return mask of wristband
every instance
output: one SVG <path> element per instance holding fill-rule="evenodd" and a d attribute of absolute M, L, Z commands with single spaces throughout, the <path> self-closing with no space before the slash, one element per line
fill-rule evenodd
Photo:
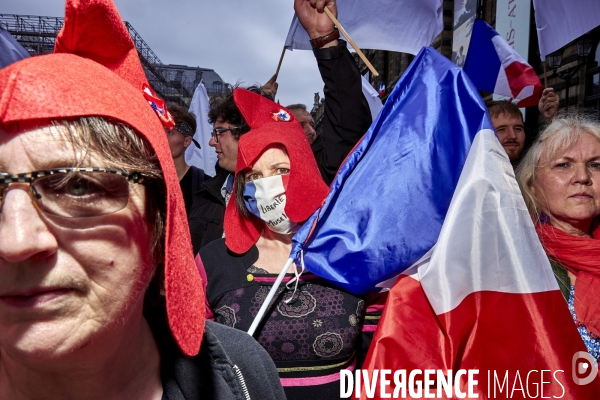
<path fill-rule="evenodd" d="M 330 33 L 326 35 L 312 39 L 310 39 L 310 42 L 313 49 L 317 49 L 322 47 L 328 43 L 329 43 L 340 38 L 339 30 L 337 28 L 333 28 L 335 29 Z"/>

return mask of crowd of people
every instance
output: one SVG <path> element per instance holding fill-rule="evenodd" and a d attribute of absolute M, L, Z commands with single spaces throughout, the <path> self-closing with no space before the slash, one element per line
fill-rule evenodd
<path fill-rule="evenodd" d="M 239 88 L 212 100 L 208 118 L 213 127 L 210 143 L 219 158 L 215 177 L 185 162 L 184 151 L 195 143 L 196 118 L 181 106 L 166 105 L 151 89 L 126 28 L 111 0 L 67 0 L 65 24 L 56 41 L 55 53 L 23 60 L 0 70 L 0 332 L 0 399 L 108 398 L 121 399 L 274 399 L 339 398 L 340 369 L 360 369 L 385 303 L 385 294 L 356 296 L 292 263 L 252 338 L 246 333 L 292 250 L 292 237 L 323 201 L 339 167 L 372 123 L 358 67 L 323 7 L 337 14 L 335 2 L 295 0 L 294 8 L 311 41 L 324 86 L 324 117 L 321 133 L 316 135 L 313 118 L 302 103 L 284 107 L 275 102 L 276 76 L 262 87 Z M 587 117 L 557 115 L 559 98 L 550 87 L 542 93 L 538 109 L 548 124 L 527 149 L 522 111 L 508 100 L 488 103 L 490 119 L 510 162 L 569 311 L 590 355 L 600 361 L 600 319 L 598 265 L 600 258 L 600 123 Z"/>

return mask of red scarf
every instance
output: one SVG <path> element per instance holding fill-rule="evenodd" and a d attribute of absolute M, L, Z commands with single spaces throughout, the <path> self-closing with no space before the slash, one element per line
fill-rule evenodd
<path fill-rule="evenodd" d="M 600 302 L 598 298 L 600 291 L 600 239 L 600 229 L 594 229 L 593 238 L 586 238 L 567 234 L 563 231 L 546 224 L 536 224 L 536 229 L 546 253 L 569 271 L 576 275 L 574 307 L 578 322 L 584 324 L 592 334 L 600 337 Z"/>

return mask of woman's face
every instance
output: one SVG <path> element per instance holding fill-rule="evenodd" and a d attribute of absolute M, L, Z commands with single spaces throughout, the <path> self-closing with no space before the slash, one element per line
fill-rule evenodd
<path fill-rule="evenodd" d="M 134 327 L 142 322 L 143 297 L 152 275 L 151 234 L 145 219 L 145 188 L 138 184 L 129 184 L 129 199 L 126 207 L 111 214 L 81 218 L 61 218 L 41 213 L 32 203 L 28 184 L 12 183 L 5 192 L 0 217 L 0 357 L 36 362 L 56 358 L 95 343 L 111 340 L 130 334 Z M 76 153 L 68 142 L 49 129 L 39 129 L 16 136 L 0 132 L 0 172 L 13 174 L 64 167 L 72 167 L 75 163 Z M 100 157 L 88 156 L 82 166 L 105 167 Z"/>
<path fill-rule="evenodd" d="M 569 233 L 573 229 L 588 235 L 592 220 L 600 214 L 600 141 L 590 134 L 585 132 L 575 145 L 570 148 L 559 151 L 555 157 L 551 158 L 543 153 L 536 170 L 536 177 L 531 189 L 541 205 L 543 211 L 549 215 L 551 224 Z"/>
<path fill-rule="evenodd" d="M 290 171 L 290 159 L 284 150 L 279 147 L 273 147 L 268 149 L 261 155 L 252 168 L 244 173 L 245 183 L 258 179 L 278 175 L 288 174 Z"/>

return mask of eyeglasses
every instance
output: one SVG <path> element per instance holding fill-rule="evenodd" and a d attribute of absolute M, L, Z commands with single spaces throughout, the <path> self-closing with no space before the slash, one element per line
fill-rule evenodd
<path fill-rule="evenodd" d="M 219 136 L 224 132 L 230 130 L 236 130 L 241 128 L 237 126 L 230 126 L 232 127 L 228 127 L 214 128 L 211 132 L 211 134 L 212 138 L 217 142 L 215 143 L 219 143 Z"/>
<path fill-rule="evenodd" d="M 37 171 L 13 175 L 0 172 L 0 215 L 7 190 L 12 183 L 28 183 L 30 187 L 30 195 L 33 202 L 40 211 L 53 215 L 70 218 L 90 217 L 114 213 L 126 207 L 129 200 L 129 183 L 143 184 L 143 176 L 140 172 L 96 167 L 87 167 L 83 168 L 65 168 Z"/>

